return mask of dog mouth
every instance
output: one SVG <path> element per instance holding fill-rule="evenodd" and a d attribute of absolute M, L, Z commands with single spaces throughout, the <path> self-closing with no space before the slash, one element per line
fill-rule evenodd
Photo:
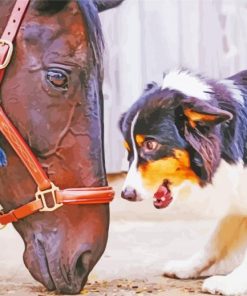
<path fill-rule="evenodd" d="M 153 204 L 155 208 L 160 209 L 168 207 L 168 206 L 171 202 L 173 199 L 171 192 L 169 187 L 170 183 L 168 180 L 164 180 L 163 184 L 159 186 L 158 190 L 155 193 L 153 199 Z"/>

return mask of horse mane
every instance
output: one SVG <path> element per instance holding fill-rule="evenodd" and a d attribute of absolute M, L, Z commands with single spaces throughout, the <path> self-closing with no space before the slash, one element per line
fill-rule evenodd
<path fill-rule="evenodd" d="M 104 46 L 103 35 L 102 31 L 101 24 L 98 14 L 98 10 L 91 0 L 78 0 L 78 3 L 81 9 L 81 11 L 85 19 L 87 27 L 88 36 L 91 48 L 93 53 L 94 61 L 95 65 L 97 66 L 100 80 L 104 79 L 103 78 L 103 52 Z"/>

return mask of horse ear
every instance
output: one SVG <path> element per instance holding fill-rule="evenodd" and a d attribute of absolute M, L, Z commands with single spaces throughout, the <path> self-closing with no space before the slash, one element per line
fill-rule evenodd
<path fill-rule="evenodd" d="M 8 166 L 7 165 L 7 158 L 5 153 L 0 147 L 0 167 Z"/>
<path fill-rule="evenodd" d="M 98 9 L 99 12 L 101 12 L 105 10 L 113 8 L 121 4 L 124 0 L 93 0 L 94 3 Z"/>
<path fill-rule="evenodd" d="M 233 114 L 227 111 L 211 105 L 210 103 L 194 98 L 188 98 L 190 99 L 186 99 L 183 103 L 184 114 L 188 119 L 192 127 L 195 127 L 197 122 L 203 122 L 206 124 L 211 124 L 215 125 L 220 123 L 224 121 L 230 120 L 233 118 Z"/>

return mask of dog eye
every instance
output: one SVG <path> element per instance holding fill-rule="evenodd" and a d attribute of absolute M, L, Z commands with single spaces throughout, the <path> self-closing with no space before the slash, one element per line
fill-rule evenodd
<path fill-rule="evenodd" d="M 49 69 L 46 76 L 47 80 L 54 86 L 61 89 L 66 90 L 68 89 L 68 77 L 66 72 L 61 69 Z"/>
<path fill-rule="evenodd" d="M 149 140 L 145 140 L 143 143 L 142 148 L 143 146 L 144 150 L 149 151 L 153 151 L 157 149 L 159 145 L 159 144 L 156 140 L 150 139 Z"/>

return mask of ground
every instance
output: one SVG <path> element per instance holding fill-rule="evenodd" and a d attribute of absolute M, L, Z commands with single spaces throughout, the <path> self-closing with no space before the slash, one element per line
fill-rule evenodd
<path fill-rule="evenodd" d="M 111 222 L 108 245 L 103 256 L 91 274 L 87 285 L 81 294 L 91 296 L 112 296 L 153 295 L 182 296 L 204 295 L 201 291 L 202 280 L 183 280 L 170 279 L 162 277 L 162 266 L 170 259 L 185 258 L 193 253 L 205 243 L 215 224 L 215 219 L 209 218 L 199 219 L 196 215 L 180 214 L 176 210 L 166 214 L 165 210 L 158 211 L 154 209 L 151 202 L 137 203 L 130 203 L 119 198 L 119 188 L 121 188 L 122 176 L 110 176 L 111 183 L 117 191 L 116 199 L 111 206 Z M 55 295 L 48 292 L 30 276 L 22 261 L 23 243 L 13 227 L 9 226 L 0 232 L 0 295 L 35 296 Z"/>

